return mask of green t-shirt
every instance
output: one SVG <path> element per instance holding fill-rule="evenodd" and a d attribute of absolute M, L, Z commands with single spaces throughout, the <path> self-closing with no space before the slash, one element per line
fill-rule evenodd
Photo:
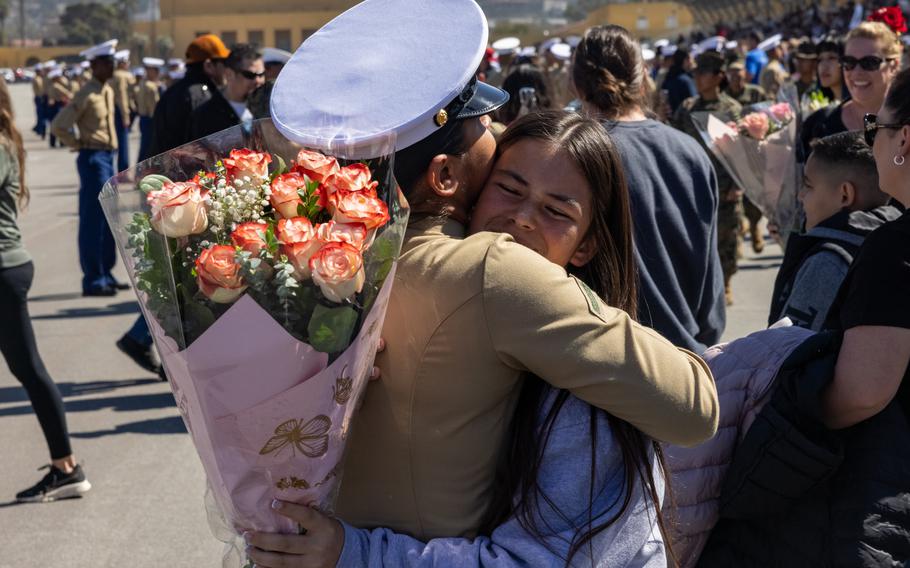
<path fill-rule="evenodd" d="M 0 269 L 23 265 L 31 260 L 29 255 L 22 243 L 21 232 L 17 224 L 18 208 L 18 198 L 20 189 L 18 161 L 8 147 L 0 139 Z"/>

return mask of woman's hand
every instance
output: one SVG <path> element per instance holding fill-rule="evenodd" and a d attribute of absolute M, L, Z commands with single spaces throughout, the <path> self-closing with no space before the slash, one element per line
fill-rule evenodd
<path fill-rule="evenodd" d="M 310 507 L 282 501 L 274 500 L 271 506 L 275 511 L 295 522 L 305 530 L 305 534 L 295 535 L 247 532 L 243 535 L 247 545 L 246 554 L 257 568 L 334 568 L 339 560 L 344 544 L 344 529 L 340 522 L 321 513 Z"/>
<path fill-rule="evenodd" d="M 379 379 L 381 376 L 381 370 L 378 366 L 373 366 L 369 379 L 371 381 Z M 377 353 L 380 353 L 384 351 L 386 347 L 386 343 L 384 339 L 380 337 L 377 349 Z"/>

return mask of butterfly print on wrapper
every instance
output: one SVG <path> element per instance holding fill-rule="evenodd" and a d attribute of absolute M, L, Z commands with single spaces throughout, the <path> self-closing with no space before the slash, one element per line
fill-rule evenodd
<path fill-rule="evenodd" d="M 275 430 L 275 434 L 263 447 L 259 453 L 264 456 L 273 453 L 277 455 L 286 447 L 290 447 L 292 454 L 296 455 L 298 450 L 307 457 L 316 458 L 326 455 L 328 448 L 328 432 L 331 426 L 331 421 L 326 415 L 320 415 L 307 422 L 295 419 L 288 420 L 280 424 Z"/>

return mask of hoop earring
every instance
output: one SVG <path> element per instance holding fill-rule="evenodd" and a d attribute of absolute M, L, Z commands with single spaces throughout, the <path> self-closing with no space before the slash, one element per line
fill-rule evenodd
<path fill-rule="evenodd" d="M 905 162 L 905 157 L 903 156 L 895 156 L 893 160 L 894 164 L 897 166 L 902 166 Z"/>

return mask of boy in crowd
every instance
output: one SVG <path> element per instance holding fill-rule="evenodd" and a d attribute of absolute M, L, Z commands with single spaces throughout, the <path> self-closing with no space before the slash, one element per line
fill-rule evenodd
<path fill-rule="evenodd" d="M 789 239 L 782 265 L 775 282 L 768 325 L 788 316 L 796 325 L 817 331 L 821 328 L 854 256 L 867 235 L 881 225 L 900 216 L 901 211 L 888 204 L 889 197 L 879 189 L 879 181 L 872 150 L 857 132 L 845 132 L 818 139 L 812 143 L 812 151 L 805 167 L 803 187 L 799 195 L 806 217 L 804 232 Z"/>

